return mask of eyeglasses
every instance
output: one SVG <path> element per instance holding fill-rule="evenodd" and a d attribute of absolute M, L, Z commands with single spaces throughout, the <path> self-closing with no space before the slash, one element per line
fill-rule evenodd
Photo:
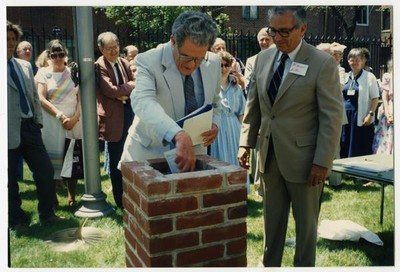
<path fill-rule="evenodd" d="M 64 58 L 66 54 L 63 52 L 59 52 L 61 53 L 52 53 L 50 54 L 50 58 L 53 59 L 60 58 L 60 59 Z"/>
<path fill-rule="evenodd" d="M 221 68 L 225 68 L 223 67 L 227 68 L 232 66 L 232 64 L 227 64 L 229 63 L 222 64 L 221 62 Z"/>
<path fill-rule="evenodd" d="M 179 60 L 185 63 L 190 63 L 188 62 L 194 61 L 196 65 L 200 64 L 204 61 L 208 59 L 208 52 L 205 53 L 207 54 L 203 57 L 193 57 L 181 54 L 179 51 L 178 47 L 177 49 L 177 53 L 178 53 Z"/>
<path fill-rule="evenodd" d="M 106 50 L 105 51 L 109 52 L 114 51 L 118 51 L 119 47 L 119 45 L 115 45 L 117 46 L 106 47 L 102 47 Z"/>
<path fill-rule="evenodd" d="M 297 25 L 294 25 L 292 28 L 284 30 L 279 30 L 269 27 L 268 26 L 267 32 L 269 36 L 274 37 L 278 34 L 282 37 L 284 38 L 289 37 L 290 33 L 296 28 L 297 28 Z"/>

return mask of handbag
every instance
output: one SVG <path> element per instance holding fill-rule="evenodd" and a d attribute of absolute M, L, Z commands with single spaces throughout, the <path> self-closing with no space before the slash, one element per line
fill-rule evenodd
<path fill-rule="evenodd" d="M 83 153 L 82 144 L 82 139 L 72 139 L 66 138 L 64 146 L 64 160 L 61 172 L 61 177 L 71 179 L 84 179 Z"/>

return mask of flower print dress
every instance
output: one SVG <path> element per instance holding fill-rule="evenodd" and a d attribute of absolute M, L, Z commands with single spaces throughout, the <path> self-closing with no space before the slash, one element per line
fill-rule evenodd
<path fill-rule="evenodd" d="M 389 155 L 393 154 L 393 147 L 394 129 L 393 124 L 388 123 L 386 114 L 390 114 L 393 115 L 393 96 L 392 79 L 392 75 L 386 72 L 382 77 L 382 88 L 384 92 L 387 92 L 388 98 L 388 108 L 385 113 L 383 107 L 383 103 L 379 108 L 377 117 L 379 121 L 377 130 L 375 134 L 373 146 L 373 153 L 376 154 L 389 154 Z"/>

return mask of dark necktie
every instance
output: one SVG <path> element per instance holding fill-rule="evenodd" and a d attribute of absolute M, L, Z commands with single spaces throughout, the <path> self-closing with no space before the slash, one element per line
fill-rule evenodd
<path fill-rule="evenodd" d="M 24 114 L 28 114 L 29 110 L 29 108 L 27 100 L 23 89 L 20 81 L 15 70 L 15 68 L 13 63 L 10 59 L 8 62 L 8 64 L 11 75 L 12 78 L 19 91 L 20 95 L 20 105 L 21 109 Z"/>
<path fill-rule="evenodd" d="M 283 54 L 281 57 L 279 66 L 278 67 L 273 75 L 273 76 L 270 83 L 268 92 L 271 103 L 272 104 L 274 103 L 281 83 L 285 67 L 285 61 L 287 60 L 288 56 L 287 54 Z"/>
<path fill-rule="evenodd" d="M 193 79 L 191 75 L 187 75 L 185 78 L 184 88 L 185 102 L 185 114 L 186 116 L 198 108 L 194 90 L 194 83 Z"/>
<path fill-rule="evenodd" d="M 124 82 L 122 74 L 118 64 L 118 63 L 119 62 L 115 63 L 115 67 L 117 71 L 118 79 L 118 85 L 120 85 L 124 84 Z"/>

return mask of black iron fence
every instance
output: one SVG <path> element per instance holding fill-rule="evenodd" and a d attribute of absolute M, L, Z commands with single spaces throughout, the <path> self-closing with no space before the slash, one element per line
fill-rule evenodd
<path fill-rule="evenodd" d="M 361 47 L 367 48 L 370 52 L 370 57 L 368 64 L 372 69 L 377 78 L 380 78 L 382 74 L 386 71 L 387 60 L 391 59 L 393 51 L 391 35 L 384 39 L 373 37 L 341 37 L 306 34 L 304 38 L 307 42 L 313 45 L 317 45 L 320 43 L 327 43 L 338 42 L 347 46 L 344 52 L 344 60 L 346 59 L 347 54 L 352 48 Z M 257 40 L 257 33 L 246 33 L 235 31 L 237 32 L 226 33 L 220 36 L 226 41 L 228 51 L 245 62 L 247 58 L 259 52 L 259 46 Z M 126 28 L 122 29 L 117 29 L 116 33 L 120 40 L 121 47 L 132 43 L 139 48 L 140 52 L 143 52 L 169 40 L 170 34 L 164 31 L 145 31 L 140 35 L 131 35 L 129 29 Z M 33 55 L 34 60 L 46 46 L 51 39 L 58 38 L 64 42 L 69 50 L 69 55 L 71 59 L 75 59 L 76 54 L 75 49 L 75 41 L 73 37 L 73 33 L 59 33 L 55 27 L 51 33 L 46 35 L 44 30 L 37 33 L 32 29 L 29 31 L 25 31 L 25 39 L 31 42 L 34 50 Z M 343 60 L 343 66 L 347 70 L 349 70 L 348 62 Z M 95 56 L 98 57 L 99 53 L 95 43 Z M 95 42 L 96 38 L 99 33 L 94 32 Z"/>

